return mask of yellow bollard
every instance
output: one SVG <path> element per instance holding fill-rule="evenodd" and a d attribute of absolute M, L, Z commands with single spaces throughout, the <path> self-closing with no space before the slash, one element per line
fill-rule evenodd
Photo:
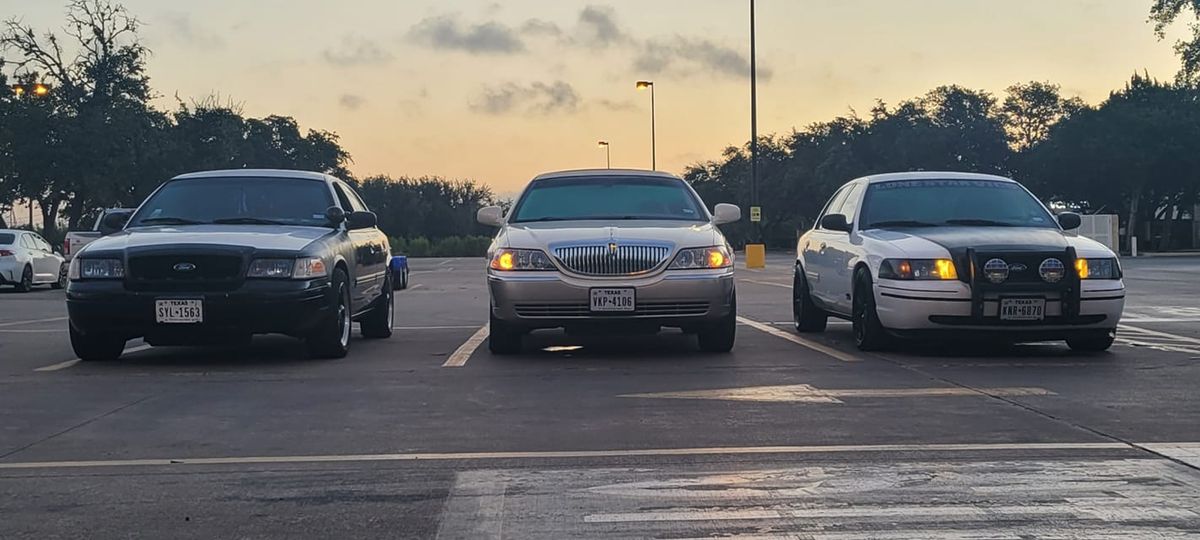
<path fill-rule="evenodd" d="M 745 248 L 746 268 L 757 269 L 765 268 L 765 245 L 761 244 L 747 244 Z"/>

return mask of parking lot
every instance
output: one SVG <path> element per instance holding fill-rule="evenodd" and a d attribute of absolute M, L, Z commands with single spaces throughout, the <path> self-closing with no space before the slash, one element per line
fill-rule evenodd
<path fill-rule="evenodd" d="M 789 255 L 771 253 L 766 270 L 738 269 L 739 338 L 732 354 L 702 354 L 692 338 L 678 333 L 629 337 L 535 333 L 517 357 L 492 357 L 485 345 L 488 298 L 481 259 L 420 259 L 412 261 L 411 288 L 396 295 L 396 335 L 382 342 L 357 339 L 345 360 L 309 360 L 300 342 L 280 337 L 256 337 L 250 350 L 152 348 L 133 341 L 117 363 L 79 363 L 70 350 L 62 291 L 0 294 L 0 537 L 187 537 L 692 538 L 954 538 L 985 527 L 999 538 L 1185 538 L 1200 532 L 1200 257 L 1150 257 L 1124 261 L 1129 302 L 1116 344 L 1108 354 L 1078 355 L 1059 342 L 1016 346 L 930 343 L 884 353 L 859 353 L 853 346 L 848 323 L 833 321 L 825 334 L 798 336 L 791 326 Z"/>

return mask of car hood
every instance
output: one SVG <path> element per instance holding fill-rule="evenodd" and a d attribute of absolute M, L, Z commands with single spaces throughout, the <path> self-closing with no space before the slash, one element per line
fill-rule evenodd
<path fill-rule="evenodd" d="M 608 221 L 569 221 L 534 223 L 516 223 L 506 226 L 500 243 L 503 247 L 550 250 L 564 245 L 648 242 L 670 244 L 675 248 L 705 247 L 724 244 L 724 240 L 715 226 L 706 222 L 659 220 L 631 221 L 618 222 Z"/>
<path fill-rule="evenodd" d="M 1010 227 L 931 227 L 927 228 L 886 229 L 863 232 L 863 236 L 888 243 L 902 250 L 912 257 L 931 257 L 942 256 L 930 251 L 940 251 L 939 246 L 956 258 L 964 255 L 968 248 L 989 252 L 1036 252 L 1065 251 L 1068 246 L 1075 246 L 1081 256 L 1095 256 L 1099 253 L 1111 256 L 1111 252 L 1098 242 L 1054 228 Z"/>
<path fill-rule="evenodd" d="M 86 246 L 84 251 L 116 250 L 171 247 L 217 246 L 268 251 L 300 251 L 313 242 L 333 232 L 331 228 L 295 226 L 254 225 L 188 225 L 184 226 L 159 226 L 128 229 L 96 240 Z"/>

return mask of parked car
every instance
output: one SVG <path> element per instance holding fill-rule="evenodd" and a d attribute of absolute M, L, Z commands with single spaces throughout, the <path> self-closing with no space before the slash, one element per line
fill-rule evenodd
<path fill-rule="evenodd" d="M 1112 345 L 1124 305 L 1125 289 L 1118 257 L 1102 244 L 1071 232 L 1080 226 L 1080 216 L 1069 212 L 1055 216 L 1025 188 L 1011 179 L 983 174 L 916 172 L 864 177 L 845 184 L 828 202 L 816 226 L 798 240 L 793 292 L 793 311 L 797 331 L 808 332 L 824 330 L 828 315 L 852 320 L 855 341 L 861 350 L 876 350 L 890 345 L 893 338 L 984 338 L 985 342 L 1065 340 L 1073 350 L 1103 351 Z"/>
<path fill-rule="evenodd" d="M 730 351 L 735 341 L 736 300 L 732 251 L 717 225 L 740 220 L 740 208 L 720 203 L 711 214 L 691 187 L 677 176 L 658 172 L 604 169 L 547 173 L 532 179 L 506 218 L 500 206 L 480 209 L 479 222 L 501 228 L 489 249 L 487 274 L 491 300 L 489 348 L 495 355 L 520 352 L 523 335 L 534 329 L 563 327 L 569 330 L 602 328 L 622 332 L 657 331 L 663 327 L 676 327 L 698 335 L 701 348 L 708 351 Z"/>
<path fill-rule="evenodd" d="M 82 231 L 68 231 L 65 238 L 62 252 L 68 263 L 72 259 L 74 254 L 78 252 L 89 243 L 101 237 L 120 231 L 128 219 L 136 209 L 132 208 L 113 208 L 101 210 L 90 230 Z"/>
<path fill-rule="evenodd" d="M 392 274 L 392 282 L 394 290 L 402 290 L 408 288 L 409 280 L 409 269 L 407 256 L 401 255 L 396 255 L 391 258 L 389 266 Z"/>
<path fill-rule="evenodd" d="M 84 360 L 106 360 L 120 357 L 126 340 L 142 336 L 151 345 L 184 345 L 243 342 L 253 334 L 280 333 L 304 339 L 313 357 L 343 358 L 350 349 L 351 321 L 360 321 L 363 337 L 384 339 L 392 334 L 393 309 L 391 276 L 387 268 L 390 249 L 386 236 L 376 227 L 376 218 L 348 183 L 321 173 L 277 170 L 232 170 L 193 173 L 175 177 L 162 185 L 133 213 L 123 231 L 92 241 L 71 262 L 67 302 L 71 342 L 77 355 Z"/>
<path fill-rule="evenodd" d="M 48 284 L 55 289 L 63 288 L 66 280 L 64 258 L 55 250 L 39 234 L 25 230 L 14 230 L 2 229 L 0 233 L 0 285 L 10 285 L 22 292 L 28 292 L 36 285 Z"/>

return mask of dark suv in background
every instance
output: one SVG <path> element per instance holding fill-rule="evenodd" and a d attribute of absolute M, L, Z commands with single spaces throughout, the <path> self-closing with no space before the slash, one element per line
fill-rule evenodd
<path fill-rule="evenodd" d="M 142 337 L 153 346 L 247 343 L 252 334 L 279 333 L 305 339 L 311 356 L 341 358 L 349 351 L 352 321 L 360 321 L 363 337 L 384 339 L 392 334 L 393 290 L 388 264 L 390 249 L 386 236 L 376 227 L 376 217 L 346 182 L 321 173 L 279 170 L 229 170 L 185 174 L 165 182 L 131 216 L 113 215 L 114 221 L 129 218 L 122 231 L 90 243 L 71 260 L 67 298 L 71 342 L 78 357 L 86 361 L 115 359 L 121 355 L 127 340 Z"/>

